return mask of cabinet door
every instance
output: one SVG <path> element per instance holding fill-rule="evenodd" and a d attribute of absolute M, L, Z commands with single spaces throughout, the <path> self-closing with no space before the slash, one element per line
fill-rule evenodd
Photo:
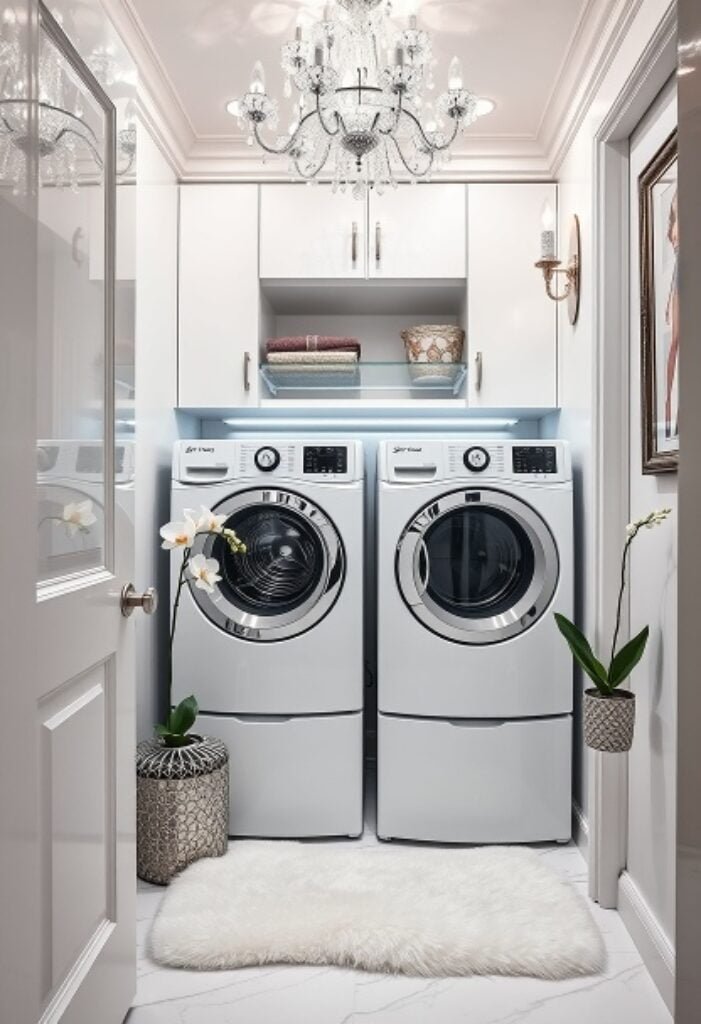
<path fill-rule="evenodd" d="M 366 204 L 355 199 L 348 193 L 333 192 L 330 186 L 322 185 L 311 186 L 266 184 L 261 187 L 260 278 L 364 278 L 366 273 Z"/>
<path fill-rule="evenodd" d="M 466 233 L 465 220 L 466 186 L 457 184 L 407 185 L 386 192 L 381 196 L 371 192 L 369 203 L 369 276 L 375 278 L 463 278 L 466 273 Z"/>
<path fill-rule="evenodd" d="M 546 296 L 542 274 L 533 265 L 538 258 L 542 207 L 547 198 L 556 209 L 556 186 L 552 184 L 505 184 L 469 184 L 468 189 L 468 404 L 475 406 L 502 407 L 551 407 L 556 405 L 557 305 Z"/>
<path fill-rule="evenodd" d="M 178 385 L 179 405 L 194 407 L 236 407 L 257 405 L 260 304 L 258 277 L 258 186 L 233 184 L 209 185 L 192 184 L 180 186 L 179 324 L 179 362 Z"/>

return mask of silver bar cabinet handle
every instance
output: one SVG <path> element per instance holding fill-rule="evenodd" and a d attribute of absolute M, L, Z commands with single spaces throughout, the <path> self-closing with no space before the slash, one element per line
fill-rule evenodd
<path fill-rule="evenodd" d="M 378 220 L 375 227 L 375 261 L 377 266 L 379 267 L 381 260 L 381 225 Z"/>
<path fill-rule="evenodd" d="M 243 373 L 244 391 L 249 392 L 251 387 L 250 382 L 250 370 L 251 356 L 249 352 L 245 350 L 243 358 Z"/>
<path fill-rule="evenodd" d="M 475 364 L 475 391 L 477 392 L 481 391 L 483 370 L 483 356 L 481 351 L 476 351 L 474 362 Z"/>
<path fill-rule="evenodd" d="M 358 224 L 354 221 L 352 224 L 352 244 L 351 246 L 352 266 L 354 270 L 357 265 L 357 254 L 358 232 Z"/>

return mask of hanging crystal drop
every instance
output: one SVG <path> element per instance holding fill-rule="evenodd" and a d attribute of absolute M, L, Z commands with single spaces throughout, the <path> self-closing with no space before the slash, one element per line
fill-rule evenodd
<path fill-rule="evenodd" d="M 292 85 L 291 80 L 288 74 L 285 79 L 283 90 L 284 97 L 288 99 L 292 97 Z"/>
<path fill-rule="evenodd" d="M 246 145 L 250 147 L 252 147 L 254 142 L 253 134 L 249 134 L 246 140 Z"/>

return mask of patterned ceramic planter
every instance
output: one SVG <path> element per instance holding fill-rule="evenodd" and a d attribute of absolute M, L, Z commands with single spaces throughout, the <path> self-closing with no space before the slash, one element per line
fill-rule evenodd
<path fill-rule="evenodd" d="M 226 746 L 217 739 L 196 736 L 196 742 L 183 747 L 166 748 L 156 739 L 144 741 L 137 746 L 137 872 L 140 878 L 156 884 L 166 884 L 189 864 L 198 859 L 223 855 L 227 851 L 229 798 L 229 758 Z"/>
<path fill-rule="evenodd" d="M 584 717 L 584 738 L 587 745 L 596 750 L 613 753 L 627 752 L 630 748 L 633 740 L 635 714 L 635 695 L 629 691 L 617 689 L 614 696 L 602 696 L 596 688 L 585 690 L 583 707 Z"/>

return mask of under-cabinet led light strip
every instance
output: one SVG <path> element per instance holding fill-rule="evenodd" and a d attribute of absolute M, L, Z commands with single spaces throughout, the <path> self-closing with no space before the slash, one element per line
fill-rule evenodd
<path fill-rule="evenodd" d="M 223 423 L 229 427 L 245 430 L 272 430 L 293 428 L 300 430 L 337 429 L 373 430 L 378 429 L 390 430 L 395 429 L 420 431 L 424 430 L 441 429 L 446 431 L 457 430 L 477 430 L 506 429 L 516 426 L 519 419 L 503 418 L 414 418 L 348 417 L 311 417 L 307 419 L 299 417 L 261 418 L 224 418 Z"/>

